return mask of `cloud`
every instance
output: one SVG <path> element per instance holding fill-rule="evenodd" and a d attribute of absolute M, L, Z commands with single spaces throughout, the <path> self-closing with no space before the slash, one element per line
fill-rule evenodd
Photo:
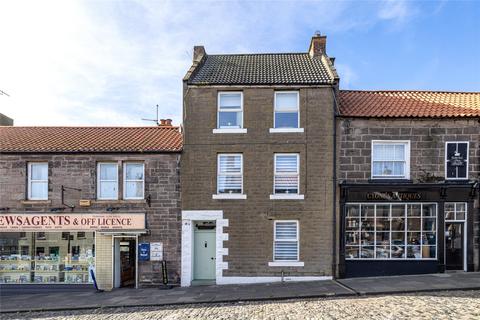
<path fill-rule="evenodd" d="M 0 112 L 14 118 L 17 125 L 150 125 L 140 119 L 155 116 L 155 105 L 159 104 L 161 117 L 173 118 L 177 124 L 181 121 L 182 91 L 182 78 L 190 66 L 192 45 L 204 44 L 208 53 L 279 52 L 306 51 L 309 39 L 315 30 L 334 35 L 370 26 L 381 20 L 402 20 L 410 14 L 405 3 L 389 2 L 382 4 L 377 19 L 366 19 L 378 5 L 355 7 L 349 2 L 312 1 L 280 2 L 264 1 L 54 1 L 29 1 L 17 0 L 2 3 L 0 14 L 0 40 L 2 44 L 0 64 L 0 88 L 11 96 L 0 96 Z M 345 66 L 342 83 L 347 84 L 355 80 L 354 72 Z"/>
<path fill-rule="evenodd" d="M 412 17 L 412 16 L 416 14 L 417 10 L 412 7 L 410 3 L 404 0 L 386 0 L 382 2 L 381 1 L 381 5 L 378 11 L 378 17 L 383 20 L 387 20 L 392 21 L 398 24 L 402 24 Z"/>
<path fill-rule="evenodd" d="M 351 66 L 343 63 L 337 63 L 336 66 L 337 71 L 339 74 L 341 81 L 341 87 L 344 89 L 350 89 L 355 86 L 355 82 L 359 79 L 357 74 Z"/>

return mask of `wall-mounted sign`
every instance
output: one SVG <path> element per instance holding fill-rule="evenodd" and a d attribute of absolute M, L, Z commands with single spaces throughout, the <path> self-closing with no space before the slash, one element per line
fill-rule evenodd
<path fill-rule="evenodd" d="M 161 242 L 152 242 L 150 245 L 150 260 L 153 261 L 162 261 L 163 259 L 163 243 Z"/>
<path fill-rule="evenodd" d="M 62 231 L 66 230 L 71 231 L 123 230 L 145 230 L 145 213 L 69 213 L 61 214 L 39 213 L 37 214 L 27 213 L 21 214 L 0 214 L 0 231 Z"/>
<path fill-rule="evenodd" d="M 422 198 L 420 193 L 414 192 L 370 192 L 366 194 L 366 199 L 369 200 L 378 200 L 399 201 L 410 201 L 421 200 Z"/>
<path fill-rule="evenodd" d="M 139 257 L 139 261 L 149 261 L 150 259 L 150 244 L 148 243 L 139 243 L 139 249 L 138 247 Z"/>
<path fill-rule="evenodd" d="M 450 157 L 449 162 L 450 166 L 455 167 L 462 167 L 465 165 L 465 161 L 464 156 L 457 152 L 456 152 Z"/>

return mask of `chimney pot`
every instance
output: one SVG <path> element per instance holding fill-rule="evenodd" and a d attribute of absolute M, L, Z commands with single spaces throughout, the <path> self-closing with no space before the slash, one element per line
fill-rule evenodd
<path fill-rule="evenodd" d="M 158 124 L 162 127 L 167 127 L 172 126 L 172 119 L 160 119 L 160 124 Z"/>
<path fill-rule="evenodd" d="M 319 31 L 317 31 L 312 38 L 311 41 L 309 49 L 309 53 L 310 57 L 319 57 L 323 54 L 326 55 L 326 38 L 328 38 L 324 35 L 321 35 Z"/>
<path fill-rule="evenodd" d="M 194 64 L 196 61 L 197 63 L 201 61 L 202 59 L 206 54 L 206 52 L 204 46 L 194 46 L 193 56 L 193 60 Z"/>

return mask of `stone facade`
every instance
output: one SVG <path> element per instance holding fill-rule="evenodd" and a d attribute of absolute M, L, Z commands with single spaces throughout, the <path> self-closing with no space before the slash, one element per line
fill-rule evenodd
<path fill-rule="evenodd" d="M 145 212 L 148 234 L 139 236 L 138 242 L 164 242 L 164 257 L 167 262 L 169 283 L 179 283 L 180 271 L 180 188 L 179 167 L 180 153 L 105 154 L 0 154 L 0 207 L 8 207 L 7 213 L 50 212 L 52 208 L 63 207 L 61 201 L 61 186 L 78 188 L 82 191 L 66 190 L 64 197 L 64 203 L 75 205 L 73 213 L 107 213 L 107 207 L 117 208 L 114 212 L 124 213 L 135 212 Z M 100 200 L 96 200 L 97 178 L 97 163 L 102 161 L 117 162 L 119 169 L 118 178 L 122 176 L 122 163 L 128 161 L 136 161 L 145 163 L 145 200 Z M 48 162 L 49 174 L 48 201 L 26 201 L 27 179 L 27 163 L 35 161 Z M 105 252 L 104 259 L 96 259 L 96 270 L 98 279 L 104 289 L 111 289 L 112 285 L 112 240 L 111 236 L 107 236 L 97 233 L 97 252 Z M 153 283 L 161 283 L 162 279 L 161 269 L 158 262 L 139 262 L 139 286 L 146 285 Z M 91 200 L 91 207 L 79 207 L 79 199 L 86 200 Z M 121 199 L 122 189 L 121 177 L 119 179 L 119 198 Z M 65 208 L 64 212 L 70 212 L 70 208 Z"/>
<path fill-rule="evenodd" d="M 468 120 L 448 119 L 379 119 L 345 118 L 339 121 L 339 149 L 340 153 L 339 164 L 339 179 L 351 182 L 368 182 L 371 176 L 371 140 L 410 140 L 411 150 L 410 167 L 410 177 L 415 182 L 429 182 L 442 181 L 445 176 L 445 141 L 469 141 L 469 178 L 474 181 L 480 178 L 480 125 L 477 119 Z"/>
<path fill-rule="evenodd" d="M 189 211 L 194 210 L 221 211 L 224 219 L 228 221 L 228 226 L 223 228 L 224 234 L 228 234 L 228 241 L 224 241 L 223 269 L 220 275 L 224 277 L 222 283 L 242 282 L 241 277 L 271 279 L 278 277 L 313 277 L 332 276 L 333 214 L 333 146 L 334 108 L 332 87 L 326 86 L 322 87 L 308 86 L 249 87 L 187 86 L 185 90 L 184 107 L 184 149 L 181 163 L 182 179 L 182 210 Z M 300 194 L 304 194 L 304 200 L 271 200 L 269 196 L 273 193 L 274 153 L 300 153 Z M 274 267 L 268 265 L 273 259 L 274 220 L 299 220 L 300 260 L 305 263 L 303 267 Z M 212 199 L 217 187 L 217 153 L 243 153 L 243 186 L 247 199 L 224 200 Z M 270 133 L 268 129 L 273 127 L 274 91 L 286 89 L 299 91 L 300 101 L 300 127 L 305 129 L 303 133 Z M 243 91 L 244 126 L 248 133 L 212 133 L 217 124 L 217 92 L 229 90 Z"/>
<path fill-rule="evenodd" d="M 402 118 L 353 118 L 345 117 L 339 119 L 337 123 L 338 132 L 339 160 L 339 183 L 346 183 L 352 185 L 358 184 L 365 189 L 377 185 L 386 190 L 389 185 L 398 189 L 409 187 L 411 191 L 431 186 L 438 189 L 463 185 L 469 190 L 480 177 L 480 127 L 478 119 L 464 119 L 446 118 L 438 119 L 418 118 L 414 119 Z M 393 180 L 377 181 L 371 179 L 372 171 L 371 164 L 372 140 L 410 140 L 410 179 L 397 183 Z M 468 180 L 461 182 L 445 181 L 445 142 L 469 141 L 468 173 Z M 469 197 L 471 204 L 468 220 L 468 271 L 479 270 L 480 266 L 479 259 L 480 226 L 478 213 L 480 209 L 478 194 L 474 194 Z M 438 203 L 443 205 L 443 201 L 465 201 L 447 197 L 438 196 Z M 443 250 L 444 237 L 442 232 L 439 236 L 439 250 Z M 443 208 L 439 208 L 439 223 L 443 228 Z M 443 256 L 439 256 L 440 262 L 444 261 Z"/>

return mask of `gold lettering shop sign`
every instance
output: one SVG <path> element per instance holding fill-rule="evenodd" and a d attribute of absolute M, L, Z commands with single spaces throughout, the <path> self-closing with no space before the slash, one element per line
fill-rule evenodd
<path fill-rule="evenodd" d="M 366 199 L 369 200 L 378 200 L 399 201 L 410 201 L 421 200 L 422 198 L 420 193 L 414 192 L 370 192 L 366 194 Z"/>
<path fill-rule="evenodd" d="M 0 231 L 78 231 L 115 230 L 136 230 L 145 229 L 145 213 L 135 213 L 123 214 L 119 213 L 83 214 L 78 213 L 68 214 L 56 214 L 41 213 L 37 214 L 0 214 Z"/>

